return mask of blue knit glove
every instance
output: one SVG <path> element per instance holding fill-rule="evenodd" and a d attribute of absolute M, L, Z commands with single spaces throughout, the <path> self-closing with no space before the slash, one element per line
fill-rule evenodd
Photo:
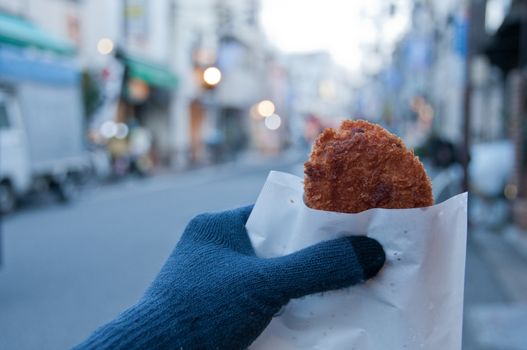
<path fill-rule="evenodd" d="M 363 236 L 346 237 L 320 243 L 287 256 L 269 259 L 256 257 L 245 229 L 245 225 L 253 206 L 214 214 L 201 214 L 191 220 L 177 245 L 157 277 L 140 301 L 108 324 L 94 332 L 86 341 L 79 345 L 80 349 L 245 349 L 257 338 L 278 311 L 292 299 L 319 292 L 342 288 L 359 283 L 375 275 L 384 264 L 385 256 L 383 249 L 377 241 Z"/>

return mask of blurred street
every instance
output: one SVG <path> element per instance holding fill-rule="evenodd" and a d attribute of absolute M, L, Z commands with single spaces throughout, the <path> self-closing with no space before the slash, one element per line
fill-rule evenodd
<path fill-rule="evenodd" d="M 198 213 L 223 210 L 254 203 L 269 171 L 280 170 L 303 176 L 303 164 L 311 147 L 323 131 L 357 119 L 375 123 L 399 137 L 423 164 L 431 180 L 436 204 L 468 191 L 468 238 L 465 289 L 463 350 L 527 350 L 527 0 L 391 0 L 387 1 L 287 0 L 0 0 L 0 349 L 69 349 L 137 300 L 156 275 L 189 220 Z M 385 181 L 393 178 L 407 190 L 409 186 L 383 167 L 393 159 L 387 155 L 371 171 L 341 175 L 371 185 L 373 195 L 389 193 L 391 200 L 400 201 Z M 445 323 L 424 334 L 422 347 L 444 339 Z M 442 298 L 438 282 L 435 271 L 432 290 Z M 461 275 L 455 286 L 443 283 L 446 290 L 461 288 Z M 443 263 L 432 263 L 434 269 L 444 272 Z M 415 187 L 411 187 L 414 200 L 421 200 Z M 460 308 L 442 306 L 447 313 Z M 378 203 L 369 207 L 394 208 Z M 442 249 L 456 257 L 456 250 Z"/>
<path fill-rule="evenodd" d="M 10 217 L 2 224 L 5 256 L 0 276 L 0 349 L 65 349 L 79 342 L 98 326 L 111 319 L 141 296 L 176 243 L 182 230 L 189 219 L 197 213 L 236 207 L 254 202 L 269 170 L 280 170 L 302 175 L 302 154 L 288 153 L 284 156 L 255 161 L 251 155 L 222 166 L 196 170 L 177 175 L 167 174 L 140 180 L 133 180 L 86 190 L 81 199 L 70 206 L 53 205 L 43 208 L 37 203 Z M 469 241 L 467 256 L 464 349 L 473 350 L 524 350 L 522 338 L 527 330 L 521 322 L 527 315 L 527 296 L 523 292 L 527 287 L 527 279 L 523 272 L 527 267 L 527 258 L 495 233 L 473 231 Z"/>
<path fill-rule="evenodd" d="M 467 251 L 464 314 L 463 349 L 470 350 L 526 350 L 525 335 L 527 331 L 527 296 L 525 292 L 527 285 L 527 277 L 524 272 L 527 267 L 527 254 L 525 254 L 525 243 L 523 242 L 523 249 L 506 242 L 502 236 L 503 232 L 485 232 L 474 229 L 469 232 Z"/>
<path fill-rule="evenodd" d="M 140 297 L 158 271 L 176 243 L 185 225 L 194 215 L 206 211 L 216 211 L 254 203 L 270 169 L 303 171 L 293 166 L 299 160 L 293 156 L 266 163 L 252 163 L 251 159 L 218 167 L 194 171 L 177 176 L 169 175 L 127 182 L 87 191 L 78 202 L 70 206 L 52 206 L 28 208 L 2 222 L 4 259 L 0 274 L 0 349 L 65 349 L 74 345 L 90 334 L 96 327 L 109 320 Z"/>

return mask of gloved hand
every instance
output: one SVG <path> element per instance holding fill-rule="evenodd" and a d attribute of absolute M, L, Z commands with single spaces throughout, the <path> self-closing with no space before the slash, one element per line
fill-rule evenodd
<path fill-rule="evenodd" d="M 384 264 L 385 256 L 383 249 L 377 241 L 363 236 L 345 237 L 320 243 L 287 256 L 269 259 L 257 258 L 244 228 L 253 206 L 214 214 L 202 214 L 192 219 L 161 271 L 141 300 L 110 323 L 95 332 L 77 348 L 110 349 L 245 349 L 257 338 L 278 311 L 292 299 L 319 292 L 338 289 L 359 283 L 375 275 Z"/>

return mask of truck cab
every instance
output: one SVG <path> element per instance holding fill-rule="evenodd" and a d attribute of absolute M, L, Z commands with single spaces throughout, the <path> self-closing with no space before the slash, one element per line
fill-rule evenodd
<path fill-rule="evenodd" d="M 24 129 L 19 109 L 13 97 L 3 91 L 0 91 L 0 213 L 6 213 L 12 211 L 16 204 L 17 197 L 28 192 L 31 186 L 31 172 L 27 139 L 27 135 Z"/>

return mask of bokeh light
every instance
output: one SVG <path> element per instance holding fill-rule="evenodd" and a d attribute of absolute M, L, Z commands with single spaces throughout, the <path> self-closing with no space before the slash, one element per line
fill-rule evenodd
<path fill-rule="evenodd" d="M 275 130 L 279 128 L 281 125 L 281 118 L 280 116 L 276 114 L 272 114 L 272 115 L 266 118 L 264 122 L 265 125 L 267 129 L 271 130 Z"/>
<path fill-rule="evenodd" d="M 222 76 L 221 71 L 216 67 L 209 67 L 204 71 L 203 76 L 203 78 L 206 84 L 210 85 L 211 86 L 217 85 L 221 80 Z"/>
<path fill-rule="evenodd" d="M 118 131 L 118 128 L 116 123 L 112 121 L 106 121 L 101 125 L 100 132 L 103 137 L 108 138 L 110 138 L 115 137 Z"/>
<path fill-rule="evenodd" d="M 257 106 L 257 110 L 259 114 L 263 117 L 270 117 L 275 111 L 275 106 L 273 102 L 268 100 L 264 100 L 260 102 L 259 102 Z"/>
<path fill-rule="evenodd" d="M 116 129 L 115 136 L 117 139 L 122 139 L 126 138 L 129 132 L 129 129 L 127 125 L 123 123 L 119 123 L 116 125 Z"/>
<path fill-rule="evenodd" d="M 112 40 L 108 38 L 103 38 L 99 40 L 97 44 L 97 49 L 100 54 L 105 55 L 111 54 L 114 48 L 114 44 Z"/>

